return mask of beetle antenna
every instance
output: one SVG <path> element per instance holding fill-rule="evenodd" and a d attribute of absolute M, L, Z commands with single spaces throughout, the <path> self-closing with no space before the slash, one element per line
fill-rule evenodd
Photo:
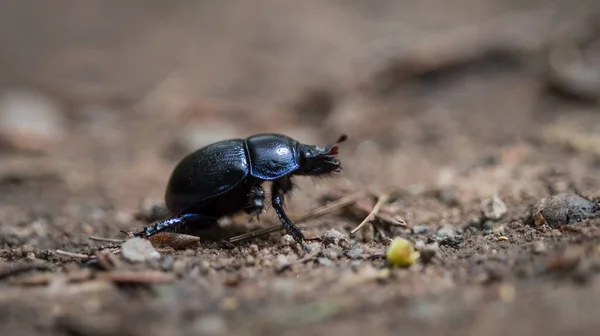
<path fill-rule="evenodd" d="M 345 134 L 341 134 L 337 141 L 334 143 L 337 144 L 341 143 L 347 140 L 348 138 L 349 137 Z"/>
<path fill-rule="evenodd" d="M 333 145 L 332 144 L 328 154 L 333 155 L 337 155 L 338 153 L 338 145 L 348 139 L 348 136 L 345 134 L 341 134 L 340 136 Z"/>

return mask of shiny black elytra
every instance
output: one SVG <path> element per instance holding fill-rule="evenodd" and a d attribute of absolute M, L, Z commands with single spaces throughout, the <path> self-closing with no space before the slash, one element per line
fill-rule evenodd
<path fill-rule="evenodd" d="M 258 218 L 264 207 L 265 194 L 261 184 L 266 181 L 272 182 L 271 191 L 271 203 L 282 225 L 299 244 L 305 240 L 300 229 L 293 224 L 284 211 L 284 196 L 293 189 L 292 176 L 326 176 L 342 170 L 341 164 L 335 157 L 338 153 L 338 144 L 346 140 L 346 135 L 342 135 L 334 144 L 323 146 L 307 145 L 282 134 L 257 134 L 244 139 L 233 139 L 225 140 L 208 145 L 184 157 L 176 166 L 168 183 L 165 196 L 166 205 L 173 218 L 153 224 L 134 234 L 139 237 L 148 237 L 171 228 L 182 225 L 188 225 L 202 221 L 216 222 L 219 218 L 243 211 Z"/>

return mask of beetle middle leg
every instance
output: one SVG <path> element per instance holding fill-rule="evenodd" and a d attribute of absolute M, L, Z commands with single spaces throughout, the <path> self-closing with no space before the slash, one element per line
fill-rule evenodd
<path fill-rule="evenodd" d="M 247 202 L 244 207 L 244 211 L 250 215 L 250 222 L 255 216 L 258 221 L 259 220 L 259 216 L 262 212 L 264 208 L 265 193 L 261 185 L 254 185 L 247 196 Z"/>
<path fill-rule="evenodd" d="M 284 201 L 283 199 L 286 193 L 292 189 L 292 184 L 290 178 L 285 178 L 273 182 L 271 189 L 271 202 L 274 209 L 280 221 L 283 226 L 288 232 L 298 243 L 302 244 L 305 240 L 304 236 L 302 232 L 289 218 L 286 213 L 284 209 Z"/>

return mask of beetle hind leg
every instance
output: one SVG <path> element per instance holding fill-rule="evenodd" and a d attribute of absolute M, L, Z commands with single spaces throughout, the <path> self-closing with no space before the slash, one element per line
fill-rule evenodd
<path fill-rule="evenodd" d="M 154 224 L 147 226 L 141 230 L 133 234 L 133 236 L 138 237 L 147 238 L 156 234 L 160 232 L 166 231 L 172 229 L 176 229 L 183 225 L 187 225 L 200 219 L 202 217 L 197 214 L 184 214 L 184 215 L 177 217 L 158 222 Z"/>
<path fill-rule="evenodd" d="M 247 196 L 247 202 L 244 208 L 245 212 L 250 215 L 249 221 L 251 221 L 255 216 L 258 221 L 259 219 L 259 215 L 263 212 L 265 200 L 265 193 L 263 189 L 260 185 L 254 185 L 251 190 Z"/>

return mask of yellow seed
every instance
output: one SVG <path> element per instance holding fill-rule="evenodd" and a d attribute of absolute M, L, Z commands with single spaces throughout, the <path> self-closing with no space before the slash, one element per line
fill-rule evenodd
<path fill-rule="evenodd" d="M 502 236 L 498 237 L 498 240 L 501 241 L 508 241 L 509 239 L 509 238 L 505 236 Z"/>
<path fill-rule="evenodd" d="M 393 265 L 406 267 L 411 265 L 420 256 L 419 252 L 415 251 L 413 245 L 407 240 L 403 238 L 397 237 L 392 241 L 387 251 L 387 261 Z"/>

